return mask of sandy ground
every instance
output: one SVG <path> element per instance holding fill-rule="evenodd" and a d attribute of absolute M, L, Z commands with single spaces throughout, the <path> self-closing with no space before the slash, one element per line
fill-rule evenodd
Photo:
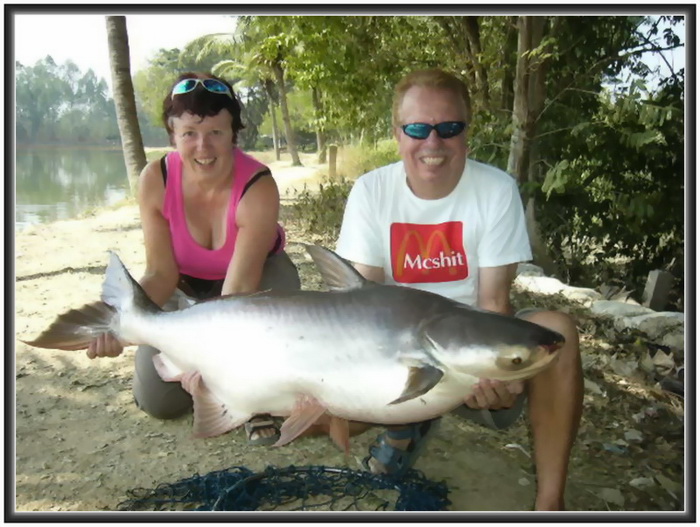
<path fill-rule="evenodd" d="M 242 428 L 216 438 L 197 439 L 192 436 L 190 416 L 164 422 L 145 415 L 132 403 L 131 384 L 134 348 L 128 348 L 118 359 L 88 360 L 84 351 L 72 352 L 35 349 L 16 340 L 16 511 L 113 511 L 126 497 L 127 489 L 148 487 L 238 465 L 257 471 L 269 465 L 324 465 L 360 469 L 360 462 L 377 432 L 372 430 L 351 440 L 352 452 L 346 457 L 327 437 L 303 438 L 281 448 L 247 446 Z M 145 267 L 137 207 L 129 205 L 86 218 L 33 227 L 16 236 L 15 330 L 17 338 L 31 339 L 47 326 L 58 313 L 98 299 L 108 250 L 115 250 L 137 278 Z M 524 420 L 505 432 L 490 431 L 448 415 L 416 465 L 428 478 L 448 484 L 453 511 L 530 511 L 534 502 L 535 480 L 529 453 L 528 431 Z M 632 457 L 619 472 L 604 456 L 596 462 L 583 446 L 575 448 L 566 500 L 571 510 L 607 510 L 611 505 L 598 492 L 601 487 L 625 488 L 627 472 L 642 462 Z M 282 162 L 273 165 L 273 171 L 282 191 L 319 178 L 318 165 L 295 169 Z M 627 502 L 627 510 L 678 510 L 679 504 L 667 497 L 645 504 Z M 307 287 L 312 267 L 300 247 L 289 246 L 290 255 L 300 268 Z M 290 241 L 302 241 L 308 237 L 292 223 L 287 223 Z M 582 425 L 596 429 L 595 422 Z"/>

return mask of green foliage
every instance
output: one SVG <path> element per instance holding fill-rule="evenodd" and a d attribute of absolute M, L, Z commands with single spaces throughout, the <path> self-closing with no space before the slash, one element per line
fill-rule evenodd
<path fill-rule="evenodd" d="M 684 76 L 676 72 L 663 80 L 656 94 L 645 93 L 642 88 L 653 73 L 643 59 L 643 53 L 681 45 L 673 26 L 681 21 L 679 17 L 601 16 L 547 16 L 542 44 L 528 53 L 533 58 L 546 61 L 544 109 L 537 116 L 529 179 L 520 183 L 524 198 L 535 197 L 536 213 L 545 242 L 572 282 L 592 286 L 618 269 L 628 288 L 637 288 L 649 269 L 674 263 L 676 276 L 682 275 L 683 203 L 682 129 Z M 390 141 L 393 86 L 407 72 L 418 68 L 440 67 L 459 75 L 469 87 L 473 114 L 469 130 L 470 157 L 504 168 L 508 165 L 513 128 L 514 76 L 517 57 L 518 25 L 515 16 L 241 16 L 232 39 L 219 38 L 220 47 L 200 43 L 186 47 L 186 53 L 205 52 L 221 59 L 218 64 L 263 102 L 248 105 L 253 115 L 250 136 L 261 149 L 266 143 L 252 128 L 259 127 L 269 136 L 269 109 L 287 96 L 294 133 L 311 135 L 318 129 L 340 145 L 339 174 L 350 180 L 377 166 L 398 160 L 395 143 Z M 640 80 L 628 87 L 621 75 L 635 74 Z M 320 199 L 331 200 L 336 184 L 329 187 Z M 277 84 L 280 69 L 287 85 L 283 93 Z M 360 145 L 377 143 L 377 149 Z M 318 96 L 309 100 L 311 90 Z"/>
<path fill-rule="evenodd" d="M 315 130 L 313 125 L 314 117 L 314 112 L 312 104 L 310 91 L 306 90 L 296 90 L 288 94 L 288 101 L 291 121 L 295 131 L 302 131 L 312 135 Z M 261 134 L 272 135 L 272 121 L 269 112 L 264 118 L 259 128 Z M 278 108 L 276 110 L 278 122 L 281 122 L 281 115 Z"/>
<path fill-rule="evenodd" d="M 614 278 L 640 293 L 643 289 L 647 273 L 653 269 L 669 268 L 679 280 L 682 290 L 684 226 L 683 100 L 681 84 L 669 84 L 657 94 L 640 93 L 639 84 L 633 84 L 625 96 L 612 99 L 604 93 L 598 98 L 598 109 L 589 122 L 581 123 L 573 128 L 561 159 L 548 170 L 542 190 L 546 199 L 541 200 L 538 217 L 550 247 L 560 248 L 556 255 L 565 265 L 573 282 L 596 283 Z"/>
<path fill-rule="evenodd" d="M 318 187 L 318 191 L 313 191 L 305 187 L 303 191 L 295 195 L 295 201 L 292 207 L 292 213 L 306 230 L 318 236 L 328 244 L 333 245 L 337 239 L 347 198 L 354 182 L 359 176 L 376 168 L 395 162 L 399 160 L 395 140 L 383 140 L 373 146 L 365 144 L 360 144 L 342 148 L 338 155 L 338 180 L 325 179 Z"/>
<path fill-rule="evenodd" d="M 320 237 L 328 243 L 333 244 L 337 240 L 348 195 L 352 187 L 352 182 L 343 178 L 339 180 L 325 180 L 318 185 L 318 190 L 314 192 L 305 187 L 302 191 L 296 194 L 292 209 L 292 213 L 306 231 Z"/>
<path fill-rule="evenodd" d="M 469 137 L 470 157 L 485 163 L 491 164 L 505 170 L 507 166 L 510 144 L 510 137 L 512 130 L 512 119 L 510 113 L 484 110 L 474 115 L 470 124 Z"/>
<path fill-rule="evenodd" d="M 152 125 L 162 127 L 161 117 L 163 100 L 167 93 L 168 89 L 176 77 L 177 50 L 160 50 L 149 66 L 135 73 L 133 77 L 133 82 L 136 100 L 141 106 L 148 122 Z"/>
<path fill-rule="evenodd" d="M 345 146 L 339 150 L 337 168 L 338 172 L 342 177 L 354 180 L 361 175 L 366 173 L 376 168 L 396 162 L 400 160 L 397 145 L 394 139 L 382 140 L 373 145 L 360 143 Z"/>

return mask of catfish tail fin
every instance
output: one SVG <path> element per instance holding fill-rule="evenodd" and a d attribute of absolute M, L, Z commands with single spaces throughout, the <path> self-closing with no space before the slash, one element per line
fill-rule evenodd
<path fill-rule="evenodd" d="M 76 309 L 71 310 L 57 317 L 52 324 L 33 341 L 21 341 L 34 347 L 50 349 L 75 350 L 86 349 L 91 341 L 102 334 L 109 332 L 113 320 L 117 315 L 114 309 L 103 302 L 95 302 Z"/>

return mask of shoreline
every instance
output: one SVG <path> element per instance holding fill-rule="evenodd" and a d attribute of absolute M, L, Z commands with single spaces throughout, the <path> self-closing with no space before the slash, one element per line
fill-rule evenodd
<path fill-rule="evenodd" d="M 328 169 L 328 164 L 317 164 L 316 159 L 316 154 L 301 154 L 303 166 L 297 167 L 291 166 L 291 157 L 284 152 L 280 161 L 274 160 L 274 152 L 248 152 L 258 158 L 269 167 L 278 187 L 281 201 L 286 202 L 293 198 L 294 193 L 303 190 L 304 186 L 312 183 L 316 183 L 327 177 Z M 113 211 L 123 207 L 133 206 L 137 207 L 136 196 L 129 195 L 113 204 L 90 207 L 75 217 L 58 219 L 47 222 L 28 223 L 23 226 L 14 221 L 15 237 L 32 229 L 45 225 L 51 225 L 58 222 L 79 221 L 95 217 L 103 212 Z M 172 148 L 146 147 L 147 156 L 150 162 Z"/>

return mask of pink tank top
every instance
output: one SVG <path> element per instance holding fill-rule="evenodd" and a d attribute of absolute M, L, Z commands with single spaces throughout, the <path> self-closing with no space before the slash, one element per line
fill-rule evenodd
<path fill-rule="evenodd" d="M 163 209 L 164 216 L 169 223 L 175 259 L 180 273 L 205 280 L 220 280 L 225 278 L 228 267 L 233 255 L 238 229 L 236 222 L 236 211 L 246 186 L 253 176 L 267 167 L 238 148 L 234 148 L 234 174 L 226 221 L 226 238 L 222 247 L 214 250 L 203 247 L 191 236 L 186 222 L 182 188 L 182 161 L 178 151 L 171 152 L 166 155 L 167 179 Z M 285 234 L 283 228 L 278 225 L 278 235 L 275 245 L 270 248 L 271 252 L 281 252 L 285 244 Z"/>

